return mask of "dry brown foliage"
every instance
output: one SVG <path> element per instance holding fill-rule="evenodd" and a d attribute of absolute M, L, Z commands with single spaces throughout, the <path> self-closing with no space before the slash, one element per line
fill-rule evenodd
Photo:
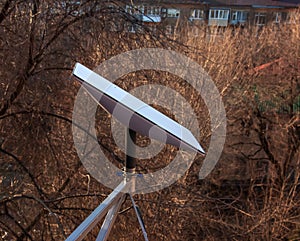
<path fill-rule="evenodd" d="M 92 68 L 113 56 L 128 50 L 147 47 L 164 47 L 183 53 L 199 63 L 210 74 L 221 94 L 227 111 L 227 136 L 223 154 L 213 172 L 204 180 L 198 180 L 198 173 L 204 158 L 198 156 L 187 173 L 173 185 L 156 193 L 134 196 L 141 210 L 150 240 L 300 240 L 299 152 L 300 126 L 299 113 L 300 95 L 300 36 L 299 13 L 294 24 L 284 25 L 278 30 L 269 25 L 259 31 L 252 29 L 227 29 L 222 33 L 208 36 L 205 29 L 201 30 L 203 34 L 195 38 L 183 36 L 167 37 L 158 30 L 154 33 L 146 27 L 142 33 L 131 34 L 122 29 L 110 32 L 111 19 L 134 22 L 119 9 L 117 13 L 91 0 L 80 6 L 71 6 L 67 9 L 57 5 L 60 1 L 6 1 L 0 3 L 0 8 L 6 11 L 0 18 L 0 134 L 0 237 L 4 240 L 64 240 L 111 191 L 100 184 L 87 173 L 77 155 L 72 138 L 72 111 L 79 84 L 69 78 L 74 64 L 78 61 Z M 141 71 L 124 76 L 116 82 L 127 90 L 149 83 L 158 83 L 174 88 L 189 101 L 197 114 L 201 132 L 201 142 L 207 150 L 211 134 L 207 109 L 195 91 L 181 79 L 170 74 L 154 71 Z M 142 240 L 142 234 L 128 199 L 123 206 L 124 210 L 119 216 L 110 236 L 110 240 Z M 121 164 L 125 155 L 118 151 L 113 142 L 109 128 L 110 116 L 99 109 L 98 115 L 101 125 L 97 126 L 99 143 L 106 152 L 112 153 L 117 166 Z M 154 159 L 139 162 L 139 170 L 143 172 L 155 171 L 172 159 L 176 148 L 168 147 Z M 96 229 L 86 240 L 94 240 L 97 234 Z M 93 9 L 85 14 L 75 14 L 82 9 Z M 264 68 L 255 68 L 268 63 L 273 63 Z M 140 138 L 141 144 L 147 143 L 147 139 Z M 165 113 L 172 116 L 167 110 L 160 108 Z"/>

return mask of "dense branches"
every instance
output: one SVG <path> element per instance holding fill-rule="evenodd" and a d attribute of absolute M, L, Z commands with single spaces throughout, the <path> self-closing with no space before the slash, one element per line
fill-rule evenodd
<path fill-rule="evenodd" d="M 146 26 L 140 33 L 128 33 L 127 28 L 130 23 L 142 24 L 127 14 L 121 4 L 110 1 L 66 1 L 19 1 L 7 0 L 0 4 L 0 190 L 0 237 L 9 240 L 64 240 L 111 191 L 99 183 L 87 172 L 77 156 L 72 137 L 72 124 L 89 133 L 78 123 L 72 123 L 72 113 L 74 102 L 79 86 L 70 76 L 74 64 L 77 60 L 88 66 L 93 67 L 117 54 L 134 49 L 146 47 L 164 47 L 184 53 L 197 62 L 210 74 L 222 96 L 226 107 L 228 123 L 228 133 L 224 153 L 213 172 L 206 180 L 198 181 L 198 172 L 203 160 L 197 157 L 189 172 L 175 184 L 159 192 L 135 197 L 143 214 L 151 240 L 266 240 L 299 239 L 299 167 L 300 124 L 299 117 L 300 100 L 299 77 L 299 25 L 286 25 L 278 33 L 268 28 L 258 34 L 245 28 L 238 33 L 229 29 L 220 35 L 191 38 L 182 43 L 172 40 L 161 31 L 151 32 L 151 28 Z M 128 90 L 147 83 L 165 85 L 174 89 L 189 101 L 194 109 L 201 127 L 201 142 L 208 149 L 211 133 L 208 112 L 200 96 L 183 80 L 168 73 L 146 70 L 125 75 L 115 82 Z M 110 129 L 110 116 L 99 108 L 97 115 L 97 142 L 114 164 L 121 166 L 124 156 L 114 143 Z M 112 231 L 112 240 L 130 240 L 143 238 L 128 200 L 125 201 L 117 226 Z M 148 160 L 140 160 L 138 169 L 142 172 L 152 172 L 167 164 L 174 155 L 174 149 L 168 147 L 155 158 Z M 132 233 L 128 235 L 128 224 L 132 227 Z M 150 141 L 141 138 L 142 145 Z M 88 237 L 95 237 L 96 231 Z"/>

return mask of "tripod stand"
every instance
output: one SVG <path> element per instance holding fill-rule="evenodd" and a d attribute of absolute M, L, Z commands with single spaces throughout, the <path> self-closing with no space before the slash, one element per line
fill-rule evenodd
<path fill-rule="evenodd" d="M 105 218 L 98 234 L 96 241 L 105 241 L 108 237 L 120 209 L 127 195 L 129 196 L 139 223 L 141 227 L 145 241 L 148 241 L 146 230 L 141 216 L 138 207 L 137 207 L 131 194 L 135 187 L 135 180 L 136 176 L 135 172 L 136 162 L 132 155 L 134 152 L 135 147 L 134 144 L 136 137 L 136 132 L 130 129 L 127 129 L 126 134 L 126 147 L 127 153 L 131 153 L 131 156 L 126 154 L 124 177 L 124 179 L 103 202 L 81 223 L 72 233 L 65 241 L 79 241 L 83 239 L 101 220 L 105 215 Z"/>

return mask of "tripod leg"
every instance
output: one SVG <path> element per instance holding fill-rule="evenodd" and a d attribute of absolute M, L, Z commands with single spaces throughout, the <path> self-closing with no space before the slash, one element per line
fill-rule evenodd
<path fill-rule="evenodd" d="M 81 241 L 98 223 L 105 215 L 107 212 L 114 204 L 116 202 L 124 195 L 123 191 L 126 189 L 127 185 L 125 182 L 121 182 L 117 188 L 95 209 L 82 223 L 78 226 L 66 240 L 67 241 Z"/>
<path fill-rule="evenodd" d="M 96 241 L 106 241 L 108 237 L 112 227 L 115 221 L 118 214 L 118 212 L 125 198 L 125 194 L 122 196 L 121 196 L 117 203 L 113 206 L 111 208 L 108 212 L 103 223 L 101 227 L 98 235 L 96 239 Z"/>
<path fill-rule="evenodd" d="M 134 201 L 134 200 L 131 194 L 129 194 L 131 201 L 133 205 L 133 207 L 135 211 L 137 217 L 142 230 L 145 241 L 148 241 L 148 239 L 145 226 L 142 218 L 140 214 L 140 212 Z"/>

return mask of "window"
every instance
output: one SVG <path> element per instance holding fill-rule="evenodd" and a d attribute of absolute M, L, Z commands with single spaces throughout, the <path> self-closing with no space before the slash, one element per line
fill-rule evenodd
<path fill-rule="evenodd" d="M 127 13 L 134 14 L 154 15 L 160 15 L 161 9 L 161 7 L 157 6 L 139 5 L 134 5 L 136 6 L 130 5 L 126 5 L 125 10 Z"/>
<path fill-rule="evenodd" d="M 130 5 L 126 5 L 125 10 L 128 13 L 133 15 L 136 14 L 143 14 L 144 12 L 144 6 L 142 5 L 134 6 Z"/>
<path fill-rule="evenodd" d="M 237 13 L 241 15 L 239 16 L 238 14 L 238 20 L 241 21 L 245 21 L 243 22 L 247 21 L 248 17 L 248 12 L 244 11 Z"/>
<path fill-rule="evenodd" d="M 275 12 L 274 15 L 274 23 L 280 23 L 282 19 L 282 13 L 280 12 Z"/>
<path fill-rule="evenodd" d="M 296 18 L 297 14 L 294 12 L 289 12 L 288 14 L 287 12 L 286 20 L 288 24 L 296 24 Z"/>
<path fill-rule="evenodd" d="M 145 6 L 144 9 L 144 11 L 142 15 L 142 21 L 145 22 L 154 22 L 156 23 L 161 22 L 161 7 L 157 6 Z"/>
<path fill-rule="evenodd" d="M 260 26 L 262 26 L 266 24 L 266 13 L 256 13 L 255 16 L 255 25 Z"/>
<path fill-rule="evenodd" d="M 215 19 L 217 15 L 216 12 L 217 14 L 217 10 L 210 10 L 210 17 L 211 19 Z"/>
<path fill-rule="evenodd" d="M 135 33 L 139 31 L 140 29 L 139 25 L 135 24 L 136 23 L 132 23 L 128 25 L 128 32 L 133 33 Z"/>
<path fill-rule="evenodd" d="M 144 8 L 144 12 L 142 12 L 146 15 L 160 15 L 161 11 L 161 8 L 157 6 L 145 6 Z"/>
<path fill-rule="evenodd" d="M 161 16 L 160 18 L 161 12 L 161 7 L 157 6 L 141 5 L 131 6 L 133 5 L 126 5 L 125 11 L 130 14 L 132 15 L 136 15 L 141 21 L 148 22 L 160 22 L 161 20 Z"/>
<path fill-rule="evenodd" d="M 244 11 L 233 11 L 232 14 L 232 22 L 236 22 L 237 23 L 242 22 L 246 22 L 248 17 L 248 12 Z"/>
<path fill-rule="evenodd" d="M 204 10 L 198 9 L 194 9 L 193 11 L 192 9 L 191 18 L 192 19 L 203 19 L 204 17 Z"/>
<path fill-rule="evenodd" d="M 239 10 L 233 10 L 231 13 L 231 18 L 230 22 L 232 25 L 236 25 L 240 24 L 242 25 L 246 23 L 248 18 L 248 13 L 247 11 Z"/>
<path fill-rule="evenodd" d="M 211 9 L 209 12 L 209 18 L 212 19 L 224 20 L 228 20 L 229 12 L 229 10 L 223 10 L 215 9 Z"/>
<path fill-rule="evenodd" d="M 287 12 L 282 12 L 281 15 L 281 21 L 286 21 L 288 16 Z"/>
<path fill-rule="evenodd" d="M 180 10 L 178 9 L 167 9 L 167 17 L 173 17 L 178 18 L 180 14 Z"/>

